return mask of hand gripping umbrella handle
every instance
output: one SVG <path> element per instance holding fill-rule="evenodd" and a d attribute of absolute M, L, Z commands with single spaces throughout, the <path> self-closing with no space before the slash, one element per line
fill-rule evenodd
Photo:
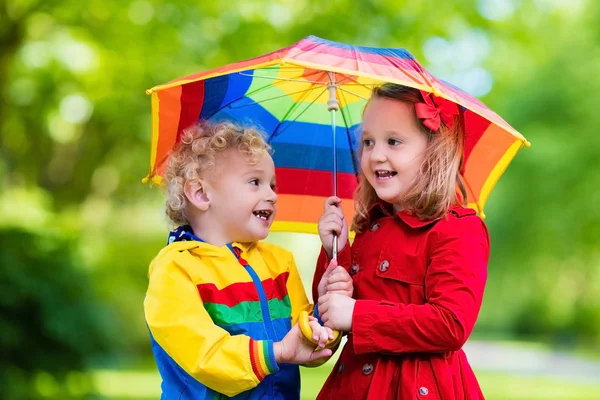
<path fill-rule="evenodd" d="M 298 323 L 301 331 L 306 339 L 312 343 L 318 345 L 317 341 L 313 339 L 312 334 L 313 333 L 309 323 L 309 315 L 307 311 L 301 311 L 299 317 Z M 334 338 L 327 341 L 325 348 L 331 348 L 337 346 L 342 337 L 341 332 L 337 330 L 333 330 Z M 321 348 L 318 346 L 317 350 Z"/>

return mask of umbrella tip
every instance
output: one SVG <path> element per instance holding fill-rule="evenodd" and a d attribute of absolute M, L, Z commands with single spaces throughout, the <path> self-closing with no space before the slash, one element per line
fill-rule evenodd
<path fill-rule="evenodd" d="M 148 89 L 144 92 L 148 95 L 151 95 L 153 93 L 153 89 L 151 88 L 152 89 Z"/>
<path fill-rule="evenodd" d="M 525 140 L 524 141 L 525 148 L 526 147 L 528 148 L 531 147 L 531 143 L 529 141 Z"/>

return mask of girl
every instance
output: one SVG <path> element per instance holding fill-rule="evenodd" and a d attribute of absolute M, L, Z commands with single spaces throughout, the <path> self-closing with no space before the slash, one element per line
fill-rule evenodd
<path fill-rule="evenodd" d="M 459 174 L 463 153 L 463 125 L 457 104 L 415 89 L 393 84 L 386 84 L 375 89 L 364 111 L 360 155 L 362 172 L 355 196 L 356 215 L 351 226 L 357 233 L 353 246 L 347 246 L 347 225 L 339 206 L 341 199 L 333 197 L 326 201 L 325 210 L 319 221 L 319 233 L 323 245 L 313 281 L 313 292 L 322 319 L 327 327 L 348 332 L 348 341 L 335 367 L 319 395 L 319 399 L 484 399 L 478 383 L 462 349 L 474 326 L 480 308 L 486 280 L 489 251 L 489 237 L 485 226 L 474 210 L 461 206 L 466 196 Z M 353 298 L 329 292 L 321 280 L 332 253 L 332 236 L 338 235 L 340 252 L 338 261 L 353 277 L 354 291 Z"/>

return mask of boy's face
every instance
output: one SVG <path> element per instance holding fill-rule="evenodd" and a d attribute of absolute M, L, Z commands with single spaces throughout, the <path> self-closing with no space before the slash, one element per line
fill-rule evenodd
<path fill-rule="evenodd" d="M 216 164 L 216 175 L 209 181 L 210 188 L 208 194 L 210 201 L 208 212 L 213 214 L 211 219 L 218 225 L 211 229 L 219 230 L 226 242 L 251 242 L 266 238 L 275 217 L 277 196 L 274 191 L 275 185 L 275 166 L 271 157 L 266 151 L 257 164 L 251 165 L 246 157 L 236 149 L 228 149 L 217 157 Z"/>

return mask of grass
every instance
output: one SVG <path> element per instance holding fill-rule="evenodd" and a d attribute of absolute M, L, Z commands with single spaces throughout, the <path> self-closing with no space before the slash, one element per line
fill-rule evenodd
<path fill-rule="evenodd" d="M 567 400 L 576 399 L 585 400 L 600 399 L 600 383 L 593 385 L 539 377 L 523 376 L 475 371 L 487 400 Z M 105 370 L 95 372 L 94 380 L 99 392 L 111 400 L 157 400 L 160 395 L 160 379 L 156 371 L 111 371 Z M 302 400 L 311 400 L 315 398 L 333 366 L 332 361 L 322 367 L 314 369 L 301 368 L 302 378 Z"/>

